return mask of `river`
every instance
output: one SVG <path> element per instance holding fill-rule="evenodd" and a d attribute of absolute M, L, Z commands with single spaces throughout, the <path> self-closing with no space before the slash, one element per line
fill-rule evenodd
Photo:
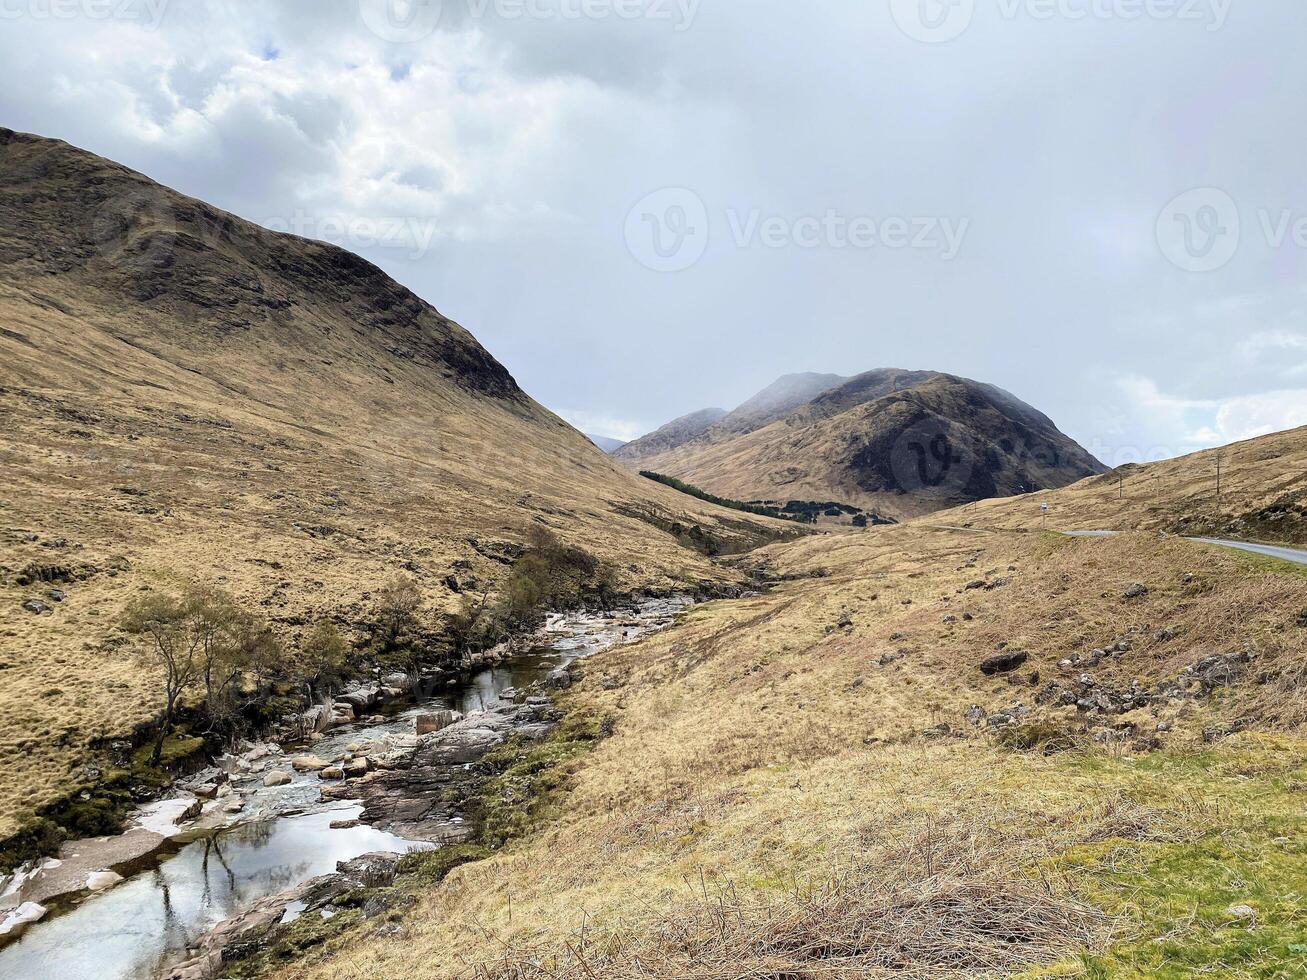
<path fill-rule="evenodd" d="M 210 806 L 194 827 L 174 839 L 164 850 L 132 866 L 112 868 L 125 878 L 114 888 L 52 907 L 48 916 L 0 951 L 0 977 L 4 980 L 151 980 L 209 929 L 261 899 L 335 870 L 336 864 L 372 852 L 402 853 L 433 844 L 405 839 L 364 825 L 332 828 L 332 823 L 350 823 L 362 810 L 356 801 L 323 802 L 317 775 L 297 772 L 291 785 L 255 790 L 240 817 L 216 817 L 219 808 Z M 416 716 L 444 706 L 468 714 L 494 706 L 506 689 L 524 690 L 554 669 L 669 625 L 688 599 L 652 600 L 617 616 L 578 614 L 551 618 L 537 645 L 441 694 L 393 714 L 384 723 L 347 725 L 333 730 L 311 750 L 325 759 L 344 751 L 348 744 L 396 734 L 413 734 Z"/>

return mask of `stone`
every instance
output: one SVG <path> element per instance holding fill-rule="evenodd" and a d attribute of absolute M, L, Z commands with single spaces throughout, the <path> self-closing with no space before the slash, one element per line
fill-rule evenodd
<path fill-rule="evenodd" d="M 572 677 L 569 671 L 565 668 L 560 667 L 552 671 L 546 676 L 545 681 L 546 687 L 560 690 L 570 688 L 572 684 Z"/>
<path fill-rule="evenodd" d="M 987 658 L 980 663 L 979 668 L 984 675 L 991 676 L 1010 672 L 1022 666 L 1029 658 L 1029 654 L 1025 651 L 1006 651 Z"/>
<path fill-rule="evenodd" d="M 988 584 L 985 580 L 975 580 L 968 583 L 965 587 L 965 589 L 970 591 L 983 589 L 987 588 Z"/>
<path fill-rule="evenodd" d="M 1124 595 L 1125 599 L 1134 599 L 1143 597 L 1148 595 L 1149 591 L 1147 587 L 1141 583 L 1134 583 L 1125 590 Z"/>
<path fill-rule="evenodd" d="M 66 597 L 66 593 L 60 589 L 53 589 L 49 591 L 48 595 L 51 600 L 55 602 L 63 602 Z"/>
<path fill-rule="evenodd" d="M 358 828 L 362 823 L 357 819 L 348 819 L 344 820 L 333 821 L 329 823 L 329 829 L 338 830 Z"/>
<path fill-rule="evenodd" d="M 26 902 L 11 910 L 0 912 L 0 938 L 15 937 L 30 925 L 39 921 L 47 914 L 48 908 L 35 902 Z"/>
<path fill-rule="evenodd" d="M 38 615 L 48 611 L 49 607 L 44 602 L 34 599 L 25 601 L 22 605 L 22 608 L 27 611 Z"/>
<path fill-rule="evenodd" d="M 370 769 L 369 760 L 365 757 L 357 757 L 347 762 L 343 767 L 344 773 L 346 778 L 351 779 L 359 778 L 366 775 Z"/>
<path fill-rule="evenodd" d="M 271 770 L 264 776 L 263 783 L 265 787 L 276 787 L 291 784 L 294 778 L 287 772 L 280 770 Z"/>
<path fill-rule="evenodd" d="M 306 755 L 293 758 L 290 763 L 293 769 L 300 772 L 318 772 L 325 768 L 327 764 L 324 760 L 312 755 Z"/>
<path fill-rule="evenodd" d="M 241 799 L 236 799 L 224 805 L 223 810 L 225 813 L 234 814 L 241 812 L 244 808 L 245 804 Z"/>
<path fill-rule="evenodd" d="M 1252 922 L 1256 920 L 1257 916 L 1256 910 L 1247 904 L 1236 904 L 1231 906 L 1227 909 L 1227 913 L 1234 919 L 1241 922 Z"/>
<path fill-rule="evenodd" d="M 101 870 L 88 875 L 86 882 L 86 888 L 93 892 L 105 890 L 121 882 L 124 878 L 115 872 L 107 870 Z"/>
<path fill-rule="evenodd" d="M 346 777 L 342 766 L 328 766 L 320 771 L 319 775 L 321 779 L 335 781 L 342 780 Z"/>
<path fill-rule="evenodd" d="M 974 726 L 978 726 L 987 718 L 987 713 L 984 708 L 978 705 L 973 705 L 966 711 L 965 716 L 968 722 Z"/>
<path fill-rule="evenodd" d="M 415 722 L 417 735 L 421 736 L 438 732 L 461 720 L 464 716 L 459 712 L 447 709 L 418 716 Z"/>

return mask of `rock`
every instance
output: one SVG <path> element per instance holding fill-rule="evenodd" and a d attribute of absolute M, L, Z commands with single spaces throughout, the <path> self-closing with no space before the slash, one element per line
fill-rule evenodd
<path fill-rule="evenodd" d="M 353 860 L 337 862 L 337 871 L 349 878 L 357 887 L 373 889 L 387 887 L 395 882 L 401 854 L 377 853 L 364 855 Z"/>
<path fill-rule="evenodd" d="M 337 781 L 345 779 L 345 774 L 342 766 L 329 766 L 319 772 L 320 779 Z"/>
<path fill-rule="evenodd" d="M 280 770 L 271 770 L 264 776 L 263 783 L 265 787 L 276 787 L 291 784 L 294 778 L 287 772 Z"/>
<path fill-rule="evenodd" d="M 1134 599 L 1143 597 L 1149 594 L 1148 588 L 1144 585 L 1140 583 L 1134 583 L 1125 590 L 1124 595 L 1125 599 Z"/>
<path fill-rule="evenodd" d="M 236 799 L 224 805 L 223 810 L 225 813 L 234 814 L 241 812 L 244 808 L 245 804 L 243 800 Z"/>
<path fill-rule="evenodd" d="M 1165 643 L 1175 639 L 1176 634 L 1173 630 L 1169 629 L 1163 629 L 1156 633 L 1155 637 L 1155 641 L 1159 643 Z"/>
<path fill-rule="evenodd" d="M 974 726 L 978 726 L 986 719 L 987 713 L 984 708 L 978 705 L 973 705 L 966 711 L 965 716 L 968 722 Z"/>
<path fill-rule="evenodd" d="M 400 672 L 396 672 L 384 675 L 381 679 L 381 686 L 406 691 L 412 686 L 408 675 Z"/>
<path fill-rule="evenodd" d="M 942 623 L 947 624 L 955 624 L 958 620 L 957 616 L 952 615 L 947 615 L 943 617 Z"/>
<path fill-rule="evenodd" d="M 420 736 L 438 732 L 461 720 L 464 716 L 459 712 L 447 709 L 443 709 L 439 711 L 418 716 L 415 723 L 416 727 L 416 734 Z"/>
<path fill-rule="evenodd" d="M 560 667 L 552 671 L 546 676 L 545 681 L 546 687 L 560 690 L 570 688 L 572 684 L 572 677 L 570 672 L 565 668 Z"/>
<path fill-rule="evenodd" d="M 351 829 L 359 827 L 362 823 L 357 819 L 350 819 L 346 820 L 333 821 L 329 823 L 329 829 L 341 830 L 342 829 Z"/>
<path fill-rule="evenodd" d="M 324 760 L 312 755 L 308 755 L 297 757 L 292 759 L 290 764 L 294 770 L 301 772 L 318 772 L 325 768 L 327 764 Z"/>
<path fill-rule="evenodd" d="M 103 870 L 89 874 L 86 881 L 86 888 L 92 892 L 104 890 L 121 882 L 124 878 L 115 872 L 107 870 Z"/>
<path fill-rule="evenodd" d="M 929 738 L 943 737 L 951 734 L 951 726 L 947 723 L 941 723 L 924 731 L 923 735 Z"/>
<path fill-rule="evenodd" d="M 969 591 L 976 590 L 987 589 L 988 583 L 983 580 L 975 580 L 966 584 L 965 589 Z"/>
<path fill-rule="evenodd" d="M 20 904 L 17 908 L 0 913 L 0 938 L 15 937 L 30 925 L 39 921 L 47 914 L 47 907 L 34 902 Z"/>
<path fill-rule="evenodd" d="M 367 775 L 370 768 L 369 762 L 366 757 L 358 757 L 346 762 L 343 768 L 346 779 L 355 779 Z"/>
<path fill-rule="evenodd" d="M 1007 651 L 987 658 L 979 664 L 979 668 L 984 675 L 991 676 L 1005 673 L 1015 670 L 1023 665 L 1029 658 L 1029 654 L 1025 651 Z"/>
<path fill-rule="evenodd" d="M 67 594 L 62 589 L 53 589 L 49 591 L 48 595 L 51 600 L 55 602 L 63 602 Z"/>
<path fill-rule="evenodd" d="M 38 615 L 48 611 L 49 607 L 45 603 L 35 599 L 25 601 L 22 605 L 22 609 Z"/>
<path fill-rule="evenodd" d="M 847 629 L 853 627 L 853 622 L 851 618 L 848 614 L 845 614 L 840 616 L 837 622 L 837 627 L 841 629 Z"/>
<path fill-rule="evenodd" d="M 1255 909 L 1248 905 L 1244 904 L 1231 905 L 1227 910 L 1227 914 L 1239 922 L 1250 923 L 1255 921 L 1257 917 L 1257 913 Z"/>

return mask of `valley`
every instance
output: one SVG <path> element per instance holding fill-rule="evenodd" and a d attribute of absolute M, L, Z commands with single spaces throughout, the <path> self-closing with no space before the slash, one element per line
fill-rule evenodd
<path fill-rule="evenodd" d="M 338 247 L 265 230 L 67 143 L 0 129 L 0 609 L 0 855 L 0 975 L 26 979 L 86 973 L 125 978 L 587 978 L 1280 977 L 1306 972 L 1307 574 L 1299 563 L 1190 541 L 1208 536 L 1287 547 L 1307 543 L 1307 428 L 1110 472 L 1040 411 L 994 385 L 929 370 L 787 375 L 731 411 L 707 408 L 608 452 L 532 398 L 470 333 L 374 266 Z"/>

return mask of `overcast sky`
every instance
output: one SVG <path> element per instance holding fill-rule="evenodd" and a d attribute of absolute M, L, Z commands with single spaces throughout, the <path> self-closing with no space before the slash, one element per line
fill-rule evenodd
<path fill-rule="evenodd" d="M 1307 422 L 1307 129 L 1307 5 L 1297 0 L 549 0 L 259 0 L 0 0 L 0 125 L 64 138 L 267 226 L 334 240 L 365 255 L 472 331 L 539 401 L 591 432 L 629 438 L 692 409 L 733 406 L 782 373 L 809 370 L 851 374 L 876 367 L 939 369 L 999 384 L 1035 405 L 1109 464 L 1175 453 Z"/>

